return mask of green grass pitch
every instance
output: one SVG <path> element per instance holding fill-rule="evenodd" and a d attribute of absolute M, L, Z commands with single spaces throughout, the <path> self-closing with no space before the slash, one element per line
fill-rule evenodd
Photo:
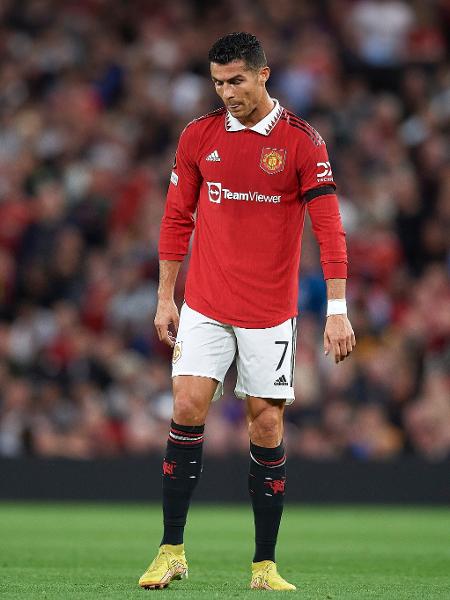
<path fill-rule="evenodd" d="M 167 595 L 168 599 L 254 598 L 271 592 L 248 590 L 252 543 L 252 517 L 249 506 L 204 506 L 198 504 L 192 508 L 187 530 L 186 544 L 190 570 L 189 579 L 172 583 L 168 590 L 146 591 L 137 587 L 137 580 L 153 557 L 161 535 L 160 510 L 157 506 L 101 504 L 40 504 L 0 503 L 0 597 L 6 600 L 22 599 L 142 599 L 154 595 Z M 436 509 L 373 507 L 309 507 L 288 505 L 285 510 L 278 547 L 278 565 L 285 578 L 297 585 L 298 590 L 288 594 L 306 600 L 419 599 L 450 598 L 450 575 L 449 512 L 442 508 Z"/>

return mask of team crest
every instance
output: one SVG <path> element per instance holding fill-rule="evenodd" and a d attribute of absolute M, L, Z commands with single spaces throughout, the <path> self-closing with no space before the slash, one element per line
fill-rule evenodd
<path fill-rule="evenodd" d="M 178 342 L 176 342 L 176 343 L 173 350 L 172 360 L 172 364 L 176 364 L 181 357 L 182 351 L 182 342 L 180 341 Z"/>
<path fill-rule="evenodd" d="M 262 170 L 269 174 L 275 174 L 283 171 L 285 165 L 287 149 L 263 148 L 261 155 L 260 166 Z"/>

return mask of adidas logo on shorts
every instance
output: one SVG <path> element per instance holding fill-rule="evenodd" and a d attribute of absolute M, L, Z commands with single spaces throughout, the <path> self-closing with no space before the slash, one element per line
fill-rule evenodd
<path fill-rule="evenodd" d="M 289 385 L 284 375 L 281 375 L 276 381 L 275 379 L 274 385 Z"/>

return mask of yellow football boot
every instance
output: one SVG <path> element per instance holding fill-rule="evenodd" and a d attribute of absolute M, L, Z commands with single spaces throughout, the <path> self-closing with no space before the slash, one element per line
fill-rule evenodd
<path fill-rule="evenodd" d="M 296 590 L 296 587 L 283 579 L 278 573 L 276 565 L 273 561 L 265 560 L 256 563 L 252 563 L 252 578 L 250 586 L 251 589 L 260 589 L 281 591 Z"/>
<path fill-rule="evenodd" d="M 156 557 L 139 580 L 139 586 L 146 589 L 162 589 L 168 586 L 171 581 L 188 577 L 188 567 L 184 550 L 184 544 L 176 545 L 165 544 L 160 547 Z"/>

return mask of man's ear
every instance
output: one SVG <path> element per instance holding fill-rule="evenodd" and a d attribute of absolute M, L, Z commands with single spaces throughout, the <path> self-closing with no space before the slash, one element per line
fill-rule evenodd
<path fill-rule="evenodd" d="M 259 73 L 259 79 L 261 83 L 265 84 L 269 78 L 270 76 L 270 68 L 267 66 L 266 66 L 262 68 L 261 69 Z"/>

